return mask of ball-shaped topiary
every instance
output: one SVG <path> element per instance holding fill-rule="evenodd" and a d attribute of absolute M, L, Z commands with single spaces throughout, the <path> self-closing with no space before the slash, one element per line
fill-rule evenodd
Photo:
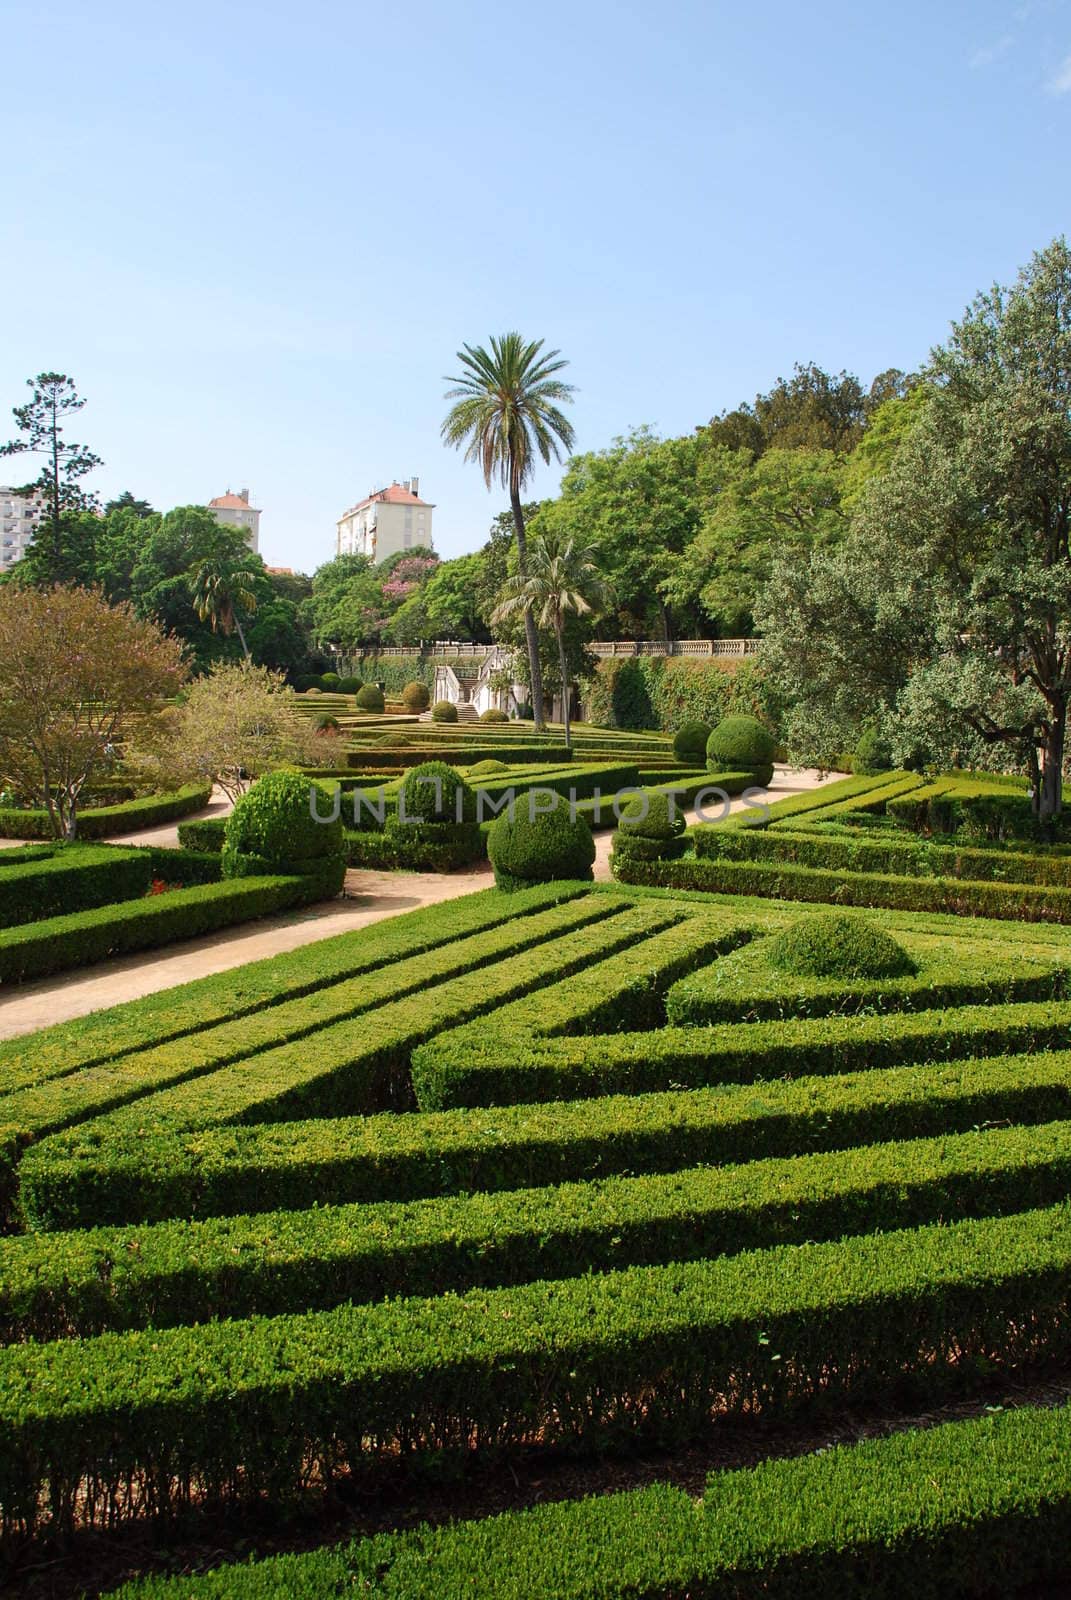
<path fill-rule="evenodd" d="M 426 710 L 430 704 L 431 696 L 430 690 L 425 683 L 413 680 L 407 683 L 402 689 L 401 698 L 406 710 L 412 713 L 420 713 Z"/>
<path fill-rule="evenodd" d="M 892 769 L 893 761 L 891 747 L 877 724 L 868 724 L 861 733 L 854 755 L 852 769 L 855 774 L 865 776 L 874 775 Z"/>
<path fill-rule="evenodd" d="M 683 764 L 694 765 L 700 769 L 705 761 L 707 746 L 712 730 L 710 726 L 700 721 L 686 721 L 676 732 L 673 739 L 673 752 L 676 759 Z"/>
<path fill-rule="evenodd" d="M 509 718 L 505 712 L 498 708 L 490 707 L 480 713 L 479 720 L 483 723 L 491 723 L 500 724 L 508 722 Z"/>
<path fill-rule="evenodd" d="M 341 680 L 338 674 L 332 671 L 328 671 L 320 676 L 319 682 L 321 689 L 327 692 L 338 692 Z"/>
<path fill-rule="evenodd" d="M 356 695 L 362 689 L 362 681 L 358 676 L 340 676 L 339 685 L 339 693 Z"/>
<path fill-rule="evenodd" d="M 237 877 L 268 873 L 304 873 L 343 859 L 343 829 L 340 817 L 320 822 L 317 817 L 331 817 L 334 810 L 328 789 L 295 770 L 281 770 L 262 776 L 236 804 L 226 824 L 223 854 L 223 877 Z"/>
<path fill-rule="evenodd" d="M 527 886 L 532 883 L 568 879 L 591 880 L 596 845 L 590 827 L 583 817 L 570 818 L 570 804 L 563 798 L 537 789 L 515 799 L 512 818 L 508 809 L 496 818 L 488 834 L 488 851 L 498 887 L 509 890 Z"/>
<path fill-rule="evenodd" d="M 510 768 L 508 764 L 499 760 L 488 758 L 475 763 L 467 769 L 467 777 L 472 778 L 500 776 L 509 772 Z"/>
<path fill-rule="evenodd" d="M 673 859 L 683 854 L 686 844 L 684 839 L 685 821 L 675 798 L 655 790 L 646 794 L 634 796 L 623 806 L 617 828 L 612 836 L 611 866 L 615 855 L 624 860 L 650 860 Z"/>
<path fill-rule="evenodd" d="M 458 711 L 456 705 L 449 701 L 441 700 L 436 702 L 431 709 L 431 717 L 433 722 L 440 723 L 458 723 Z"/>
<path fill-rule="evenodd" d="M 385 710 L 385 700 L 383 691 L 379 689 L 378 685 L 369 683 L 362 686 L 358 691 L 355 698 L 356 705 L 359 709 L 370 712 L 381 713 Z"/>
<path fill-rule="evenodd" d="M 317 732 L 335 735 L 340 733 L 340 724 L 337 718 L 332 715 L 324 713 L 316 717 L 314 721 L 314 726 Z"/>
<path fill-rule="evenodd" d="M 712 772 L 750 772 L 757 786 L 764 787 L 771 782 L 776 743 L 770 730 L 753 717 L 740 715 L 725 718 L 712 730 L 706 745 L 707 768 Z"/>
<path fill-rule="evenodd" d="M 871 979 L 910 976 L 917 971 L 916 963 L 902 946 L 882 929 L 864 919 L 830 913 L 810 916 L 795 923 L 767 943 L 767 960 L 778 970 L 796 976 Z"/>
<path fill-rule="evenodd" d="M 454 767 L 442 762 L 430 761 L 412 768 L 405 775 L 398 795 L 398 818 L 403 823 L 468 823 L 475 820 L 477 797 Z"/>

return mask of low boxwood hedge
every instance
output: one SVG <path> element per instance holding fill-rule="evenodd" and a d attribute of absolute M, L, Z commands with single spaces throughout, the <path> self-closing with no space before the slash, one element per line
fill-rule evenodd
<path fill-rule="evenodd" d="M 205 784 L 192 784 L 169 794 L 158 794 L 110 806 L 86 809 L 77 813 L 77 838 L 85 841 L 162 825 L 204 808 L 210 799 L 211 787 Z M 31 839 L 53 839 L 52 825 L 46 810 L 0 809 L 0 836 Z"/>
<path fill-rule="evenodd" d="M 964 880 L 956 878 L 925 878 L 813 868 L 778 862 L 736 860 L 709 856 L 650 862 L 631 856 L 618 858 L 613 867 L 620 882 L 723 894 L 764 896 L 778 899 L 849 906 L 937 912 L 1030 922 L 1071 923 L 1071 888 Z"/>
<path fill-rule="evenodd" d="M 20 1205 L 35 1228 L 67 1229 L 241 1213 L 271 1207 L 292 1209 L 526 1187 L 634 1172 L 669 1172 L 701 1162 L 712 1166 L 889 1141 L 967 1132 L 989 1124 L 1039 1123 L 1071 1118 L 1071 1054 L 1056 1052 L 871 1070 L 716 1088 L 602 1097 L 594 1100 L 201 1129 L 179 1134 L 138 1132 L 101 1138 L 91 1123 L 33 1144 L 19 1167 Z"/>
<path fill-rule="evenodd" d="M 70 845 L 58 847 L 43 859 L 32 859 L 21 864 L 7 865 L 0 875 L 0 930 L 110 904 L 137 899 L 148 893 L 153 877 L 153 863 L 145 853 L 113 846 Z"/>
<path fill-rule="evenodd" d="M 1071 1348 L 1071 1205 L 668 1266 L 646 1267 L 426 1299 L 395 1300 L 290 1316 L 227 1321 L 8 1346 L 0 1354 L 0 1530 L 16 1538 L 136 1519 L 147 1500 L 160 1518 L 223 1490 L 237 1502 L 307 1500 L 309 1484 L 370 1478 L 381 1462 L 464 1456 L 478 1440 L 493 1439 L 499 1451 L 530 1446 L 602 1449 L 620 1438 L 669 1444 L 708 1428 L 711 1414 L 791 1416 L 809 1408 L 913 1401 L 924 1404 L 976 1391 L 1027 1358 L 1065 1359 Z"/>
<path fill-rule="evenodd" d="M 227 820 L 225 816 L 181 823 L 178 828 L 178 839 L 181 847 L 193 851 L 211 853 L 221 853 L 224 845 Z"/>
<path fill-rule="evenodd" d="M 728 1166 L 428 1200 L 268 1212 L 253 1215 L 0 1239 L 0 1341 L 86 1336 L 110 1330 L 207 1321 L 225 1305 L 229 1318 L 280 1314 L 406 1295 L 428 1296 L 634 1266 L 726 1256 L 748 1250 L 935 1223 L 949 1216 L 989 1216 L 1057 1204 L 1071 1191 L 1071 1121 L 1002 1129 Z"/>
<path fill-rule="evenodd" d="M 505 1600 L 632 1600 L 641 1596 L 686 1595 L 717 1600 L 808 1600 L 821 1593 L 835 1600 L 977 1600 L 981 1594 L 1025 1594 L 1033 1585 L 1064 1581 L 1071 1559 L 1071 1407 L 1025 1408 L 898 1433 L 711 1475 L 699 1506 L 689 1490 L 666 1484 L 542 1505 L 489 1517 L 378 1535 L 344 1545 L 220 1567 L 194 1577 L 145 1577 L 126 1584 L 113 1600 L 303 1600 L 373 1590 L 383 1600 L 441 1600 L 489 1594 Z"/>

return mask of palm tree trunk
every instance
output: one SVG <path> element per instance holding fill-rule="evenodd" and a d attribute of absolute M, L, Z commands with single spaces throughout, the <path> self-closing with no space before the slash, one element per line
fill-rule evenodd
<path fill-rule="evenodd" d="M 235 612 L 233 616 L 234 624 L 237 631 L 244 654 L 246 664 L 250 664 L 251 660 L 251 656 L 240 620 Z"/>
<path fill-rule="evenodd" d="M 527 650 L 530 673 L 533 713 L 536 730 L 542 730 L 545 725 L 543 691 L 538 636 L 534 615 L 530 607 L 526 607 L 524 616 Z M 511 490 L 511 506 L 518 548 L 518 565 L 521 576 L 527 576 L 527 550 L 523 511 L 518 490 Z"/>
<path fill-rule="evenodd" d="M 564 741 L 567 748 L 570 744 L 570 712 L 569 708 L 570 694 L 563 629 L 560 618 L 555 625 L 555 631 L 557 639 L 562 686 L 562 708 L 564 731 Z"/>

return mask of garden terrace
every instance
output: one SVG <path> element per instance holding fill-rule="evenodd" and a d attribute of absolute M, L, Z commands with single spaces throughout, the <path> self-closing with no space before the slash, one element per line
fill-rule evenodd
<path fill-rule="evenodd" d="M 844 911 L 849 930 L 878 929 L 902 947 L 906 976 L 789 978 L 773 963 L 775 941 L 820 913 L 777 901 L 574 884 L 472 896 L 0 1047 L 0 1119 L 7 1159 L 8 1233 L 0 1247 L 0 1527 L 16 1560 L 91 1528 L 152 1525 L 160 1542 L 195 1511 L 225 1511 L 235 1538 L 257 1537 L 245 1511 L 317 1519 L 331 1485 L 372 1494 L 400 1482 L 409 1509 L 449 1465 L 616 1458 L 718 1437 L 719 1428 L 813 1425 L 824 1416 L 909 1421 L 953 1402 L 999 1403 L 1014 1375 L 1068 1365 L 1071 1268 L 1071 933 L 1034 924 L 1009 945 L 1007 922 L 895 911 Z M 1052 1506 L 1067 1520 L 1066 1412 L 1028 1409 L 788 1460 L 712 1476 L 703 1508 L 668 1486 L 374 1539 L 184 1581 L 146 1580 L 133 1596 L 311 1592 L 373 1572 L 386 1593 L 453 1595 L 497 1560 L 507 1582 L 562 1596 L 725 1592 L 812 1593 L 817 1575 L 836 1598 L 887 1544 L 900 1584 L 923 1556 L 959 1580 L 994 1552 L 1016 1551 L 1034 1577 Z"/>

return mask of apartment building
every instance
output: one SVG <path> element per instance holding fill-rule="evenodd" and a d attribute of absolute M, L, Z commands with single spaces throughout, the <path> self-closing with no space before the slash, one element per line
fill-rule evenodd
<path fill-rule="evenodd" d="M 413 477 L 400 483 L 396 480 L 387 488 L 371 492 L 367 497 L 344 513 L 337 523 L 337 554 L 365 554 L 376 564 L 396 553 L 418 547 L 433 549 L 432 520 L 434 505 L 419 497 L 419 478 Z"/>
<path fill-rule="evenodd" d="M 244 533 L 252 552 L 259 552 L 259 525 L 262 511 L 251 506 L 249 490 L 244 488 L 236 494 L 230 491 L 209 501 L 208 508 L 219 523 L 236 527 Z"/>
<path fill-rule="evenodd" d="M 16 564 L 26 553 L 43 510 L 43 501 L 38 493 L 28 496 L 17 494 L 12 487 L 0 487 L 0 571 L 6 571 Z"/>

